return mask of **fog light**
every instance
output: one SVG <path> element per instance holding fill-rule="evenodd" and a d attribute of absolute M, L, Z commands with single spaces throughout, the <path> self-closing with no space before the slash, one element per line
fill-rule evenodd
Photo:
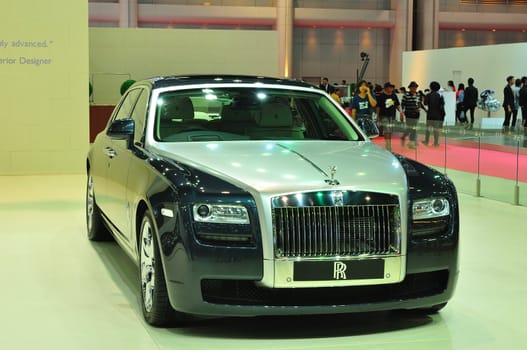
<path fill-rule="evenodd" d="M 209 216 L 210 214 L 210 210 L 209 206 L 205 205 L 200 205 L 197 209 L 197 213 L 200 217 L 205 218 Z"/>

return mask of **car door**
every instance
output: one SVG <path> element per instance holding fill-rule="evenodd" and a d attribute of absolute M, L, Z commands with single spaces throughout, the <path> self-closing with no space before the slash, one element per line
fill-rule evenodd
<path fill-rule="evenodd" d="M 135 215 L 135 210 L 139 201 L 145 197 L 145 185 L 149 180 L 149 162 L 146 161 L 149 156 L 145 150 L 145 140 L 146 124 L 148 105 L 150 96 L 149 89 L 145 88 L 139 97 L 131 117 L 134 121 L 134 136 L 132 150 L 133 156 L 130 160 L 126 188 L 126 196 L 127 206 L 130 210 L 128 220 L 130 225 L 134 224 L 133 216 Z M 127 233 L 130 242 L 136 242 L 134 226 L 130 226 Z M 130 248 L 137 247 L 132 244 Z"/>
<path fill-rule="evenodd" d="M 127 191 L 126 186 L 129 174 L 130 163 L 134 155 L 130 141 L 125 139 L 113 139 L 110 146 L 106 150 L 109 158 L 106 176 L 106 201 L 104 211 L 107 217 L 117 229 L 124 239 L 128 240 L 130 236 L 130 207 L 126 195 Z M 143 88 L 138 87 L 128 91 L 119 109 L 115 115 L 113 122 L 120 119 L 125 119 L 132 118 L 133 112 L 143 92 Z"/>

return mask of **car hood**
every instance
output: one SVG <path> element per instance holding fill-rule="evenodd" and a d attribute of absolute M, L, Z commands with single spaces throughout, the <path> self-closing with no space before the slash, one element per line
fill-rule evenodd
<path fill-rule="evenodd" d="M 169 158 L 218 177 L 252 193 L 281 194 L 310 191 L 338 189 L 353 190 L 365 190 L 388 193 L 401 194 L 406 190 L 406 176 L 400 162 L 390 153 L 370 142 L 325 141 L 233 141 L 216 143 L 210 142 L 176 143 L 164 143 L 155 145 L 155 152 L 164 157 Z"/>

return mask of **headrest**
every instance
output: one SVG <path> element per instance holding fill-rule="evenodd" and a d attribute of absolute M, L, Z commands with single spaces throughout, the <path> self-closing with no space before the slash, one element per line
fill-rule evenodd
<path fill-rule="evenodd" d="M 162 119 L 168 119 L 189 120 L 194 119 L 194 110 L 192 102 L 189 97 L 170 97 L 165 99 L 163 106 L 162 115 Z"/>
<path fill-rule="evenodd" d="M 221 115 L 222 116 L 222 120 L 230 122 L 254 122 L 255 118 L 254 116 L 258 114 L 256 110 L 244 109 L 234 108 L 228 105 L 223 107 Z"/>
<path fill-rule="evenodd" d="M 291 127 L 293 124 L 292 112 L 289 106 L 285 104 L 281 103 L 267 103 L 262 105 L 261 114 L 260 118 L 257 122 L 259 127 Z"/>
<path fill-rule="evenodd" d="M 239 95 L 234 97 L 232 101 L 232 107 L 235 109 L 255 109 L 259 108 L 260 102 L 255 96 L 251 95 L 243 95 Z"/>

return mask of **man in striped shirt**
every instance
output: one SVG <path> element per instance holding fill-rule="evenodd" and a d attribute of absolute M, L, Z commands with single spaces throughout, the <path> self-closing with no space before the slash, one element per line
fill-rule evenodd
<path fill-rule="evenodd" d="M 401 138 L 401 142 L 404 147 L 405 143 L 405 140 L 408 135 L 409 139 L 408 148 L 414 149 L 417 145 L 417 134 L 416 130 L 420 115 L 420 109 L 424 107 L 422 101 L 423 97 L 417 90 L 418 85 L 414 80 L 408 85 L 409 91 L 403 96 L 401 105 L 403 110 L 406 121 L 406 128 Z"/>

